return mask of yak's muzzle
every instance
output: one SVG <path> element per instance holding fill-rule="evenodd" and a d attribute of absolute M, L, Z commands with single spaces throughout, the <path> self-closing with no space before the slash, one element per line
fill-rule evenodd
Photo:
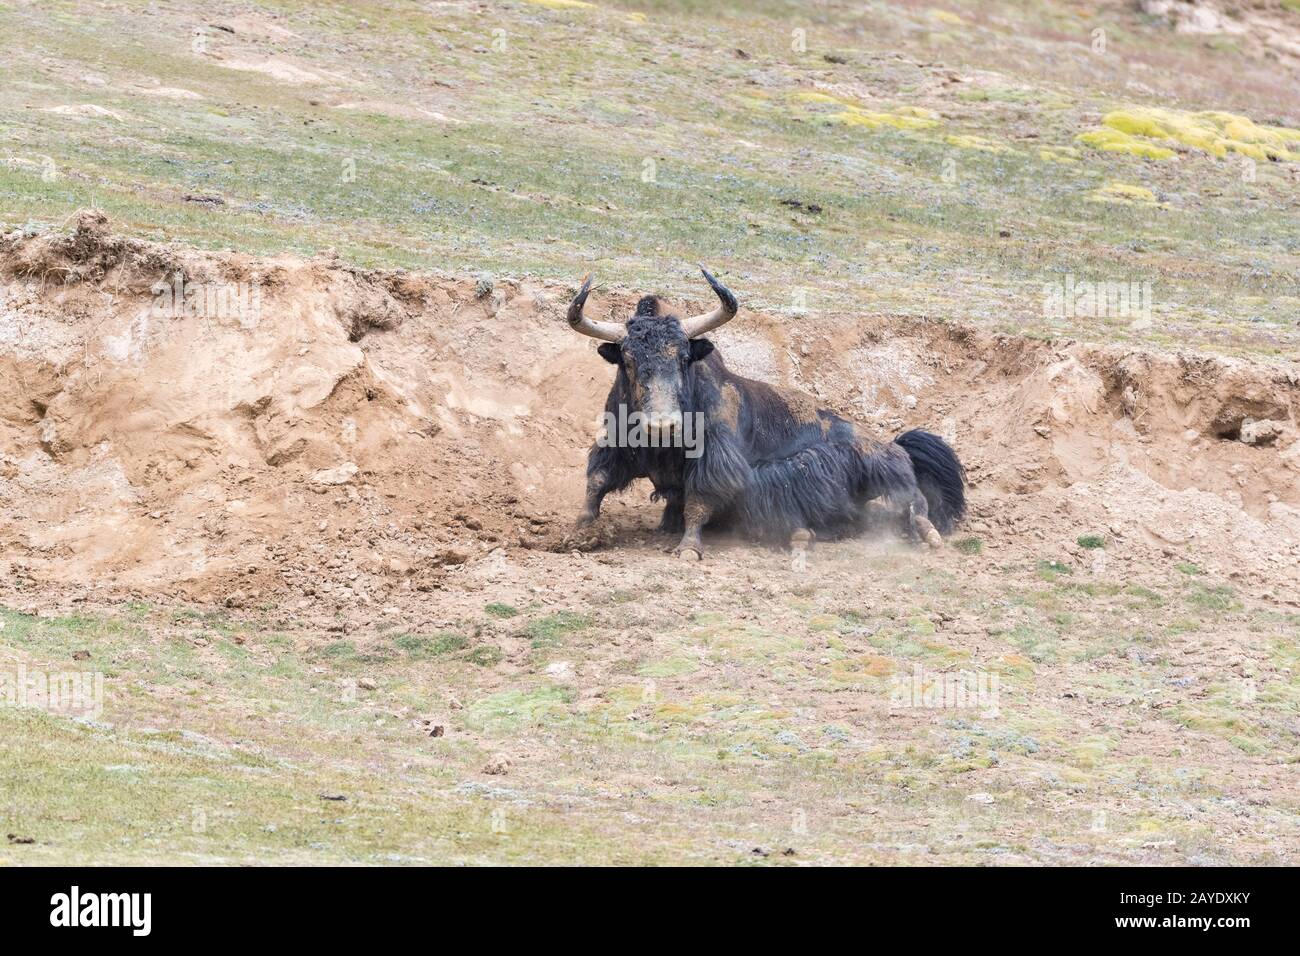
<path fill-rule="evenodd" d="M 683 417 L 679 409 L 666 413 L 651 413 L 646 415 L 645 424 L 648 431 L 661 436 L 666 436 L 681 430 Z"/>

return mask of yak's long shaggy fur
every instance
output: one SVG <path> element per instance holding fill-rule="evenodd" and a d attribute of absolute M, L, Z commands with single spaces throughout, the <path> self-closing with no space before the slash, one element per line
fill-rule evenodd
<path fill-rule="evenodd" d="M 733 374 L 706 338 L 688 343 L 677 318 L 662 315 L 658 301 L 648 296 L 639 303 L 622 345 L 601 345 L 601 355 L 620 366 L 605 410 L 616 413 L 620 405 L 635 408 L 638 390 L 630 378 L 625 356 L 630 355 L 641 379 L 656 374 L 655 363 L 671 363 L 674 376 L 680 367 L 679 407 L 683 413 L 704 413 L 703 455 L 688 458 L 682 448 L 593 447 L 588 462 L 588 492 L 598 506 L 605 492 L 620 490 L 640 476 L 652 480 L 656 496 L 666 502 L 662 531 L 682 531 L 682 503 L 689 496 L 707 503 L 712 513 L 710 524 L 734 524 L 753 537 L 788 541 L 792 532 L 805 528 L 823 537 L 837 537 L 861 530 L 866 501 L 880 499 L 905 518 L 930 516 L 941 533 L 948 533 L 965 512 L 963 470 L 951 448 L 937 436 L 914 429 L 885 444 L 860 435 L 853 424 L 827 410 L 817 408 L 810 397 Z"/>

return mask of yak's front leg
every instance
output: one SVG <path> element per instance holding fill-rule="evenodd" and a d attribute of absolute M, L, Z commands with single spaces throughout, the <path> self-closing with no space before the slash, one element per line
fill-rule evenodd
<path fill-rule="evenodd" d="M 712 516 L 714 510 L 704 499 L 688 492 L 685 499 L 684 512 L 685 529 L 682 538 L 672 552 L 684 560 L 696 561 L 701 560 L 704 552 L 702 541 L 702 529 Z"/>
<path fill-rule="evenodd" d="M 684 528 L 684 493 L 679 489 L 664 491 L 662 495 L 666 503 L 658 529 L 662 533 L 668 534 L 681 533 Z"/>
<path fill-rule="evenodd" d="M 617 469 L 609 469 L 598 462 L 589 467 L 584 507 L 570 531 L 566 533 L 562 541 L 564 547 L 586 550 L 607 544 L 611 533 L 610 528 L 601 529 L 597 522 L 604 497 L 611 492 L 619 490 L 621 486 L 611 475 L 617 475 Z"/>
<path fill-rule="evenodd" d="M 604 468 L 598 467 L 590 470 L 587 479 L 585 502 L 583 510 L 576 522 L 576 527 L 584 527 L 590 525 L 598 518 L 603 499 L 614 487 L 614 483 L 611 479 L 609 471 Z"/>
<path fill-rule="evenodd" d="M 650 478 L 655 490 L 654 499 L 663 501 L 665 505 L 657 531 L 666 534 L 680 535 L 685 527 L 683 514 L 685 494 L 681 464 L 670 459 L 666 462 L 653 462 L 650 468 Z"/>

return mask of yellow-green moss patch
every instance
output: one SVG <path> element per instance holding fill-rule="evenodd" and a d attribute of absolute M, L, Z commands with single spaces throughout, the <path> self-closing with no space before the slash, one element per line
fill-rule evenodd
<path fill-rule="evenodd" d="M 1300 158 L 1300 130 L 1259 124 L 1245 116 L 1219 111 L 1190 112 L 1152 107 L 1113 110 L 1102 118 L 1102 128 L 1081 134 L 1077 140 L 1096 149 L 1117 152 L 1124 152 L 1155 159 L 1171 158 L 1176 152 L 1166 144 L 1181 144 L 1221 158 L 1232 152 L 1258 160 L 1279 160 L 1294 161 Z"/>
<path fill-rule="evenodd" d="M 1130 205 L 1156 205 L 1156 197 L 1152 191 L 1143 187 L 1120 182 L 1111 182 L 1092 191 L 1087 195 L 1090 201 Z"/>

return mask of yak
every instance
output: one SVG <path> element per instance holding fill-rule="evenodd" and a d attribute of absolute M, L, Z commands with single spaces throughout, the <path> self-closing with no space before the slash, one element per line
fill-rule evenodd
<path fill-rule="evenodd" d="M 870 523 L 869 512 L 887 515 L 910 539 L 937 547 L 965 513 L 964 470 L 952 448 L 941 438 L 923 430 L 909 430 L 886 443 L 864 435 L 854 424 L 797 390 L 780 388 L 733 373 L 707 334 L 735 318 L 739 308 L 736 296 L 701 265 L 701 271 L 721 304 L 712 311 L 684 319 L 667 312 L 659 296 L 644 295 L 625 324 L 593 320 L 583 314 L 592 283 L 588 274 L 569 307 L 566 320 L 573 330 L 602 341 L 596 351 L 618 369 L 605 405 L 605 421 L 633 424 L 633 431 L 606 429 L 588 455 L 585 507 L 576 525 L 580 529 L 596 521 L 605 495 L 624 489 L 637 478 L 649 478 L 655 489 L 651 499 L 665 502 L 660 531 L 682 536 L 672 552 L 691 561 L 703 558 L 702 530 L 707 526 L 734 526 L 748 537 L 783 543 L 860 533 Z"/>

